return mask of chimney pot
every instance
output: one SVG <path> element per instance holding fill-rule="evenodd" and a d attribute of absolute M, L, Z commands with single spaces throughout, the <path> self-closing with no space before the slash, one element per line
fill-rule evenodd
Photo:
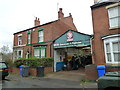
<path fill-rule="evenodd" d="M 69 15 L 70 16 L 72 16 L 70 12 Z"/>
<path fill-rule="evenodd" d="M 34 21 L 34 25 L 36 26 L 40 25 L 40 23 L 39 18 L 36 17 Z"/>
<path fill-rule="evenodd" d="M 60 19 L 64 18 L 64 13 L 62 12 L 62 8 L 59 8 L 58 15 L 58 19 Z"/>
<path fill-rule="evenodd" d="M 59 8 L 59 11 L 62 11 L 62 8 Z"/>

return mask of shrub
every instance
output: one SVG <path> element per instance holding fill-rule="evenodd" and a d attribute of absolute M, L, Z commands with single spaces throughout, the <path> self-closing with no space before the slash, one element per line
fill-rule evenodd
<path fill-rule="evenodd" d="M 53 58 L 51 57 L 47 57 L 43 58 L 27 58 L 29 59 L 23 58 L 17 59 L 14 63 L 15 66 L 18 67 L 21 65 L 26 65 L 31 67 L 35 67 L 40 66 L 48 67 L 52 66 L 53 62 Z"/>

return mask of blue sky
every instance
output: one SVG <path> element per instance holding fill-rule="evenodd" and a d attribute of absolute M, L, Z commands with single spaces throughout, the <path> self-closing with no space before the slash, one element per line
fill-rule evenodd
<path fill-rule="evenodd" d="M 79 32 L 85 33 L 87 34 L 91 34 L 93 33 L 92 26 L 92 22 L 91 11 L 90 6 L 92 6 L 94 2 L 94 0 L 0 0 L 0 47 L 4 46 L 2 45 L 8 45 L 11 49 L 13 45 L 13 33 L 29 28 L 34 26 L 34 21 L 35 17 L 41 18 L 40 19 L 40 23 L 43 24 L 52 21 L 57 20 L 58 16 L 58 8 L 63 8 L 64 15 L 67 16 L 71 13 L 73 17 L 74 23 L 76 26 Z M 58 5 L 56 4 L 59 3 Z"/>

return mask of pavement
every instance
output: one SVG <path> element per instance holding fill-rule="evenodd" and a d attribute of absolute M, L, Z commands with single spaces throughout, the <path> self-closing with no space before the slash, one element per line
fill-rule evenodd
<path fill-rule="evenodd" d="M 3 81 L 2 87 L 5 88 L 89 88 L 89 90 L 93 90 L 93 89 L 97 90 L 97 84 L 96 82 L 86 81 L 85 78 L 85 74 L 83 73 L 78 73 L 69 71 L 65 72 L 67 71 L 64 71 L 60 72 L 56 72 L 50 73 L 48 74 L 43 77 L 37 77 L 33 76 L 25 77 L 21 77 L 20 75 L 10 74 L 7 78 L 6 76 L 6 80 Z"/>
<path fill-rule="evenodd" d="M 79 81 L 85 80 L 85 74 L 83 73 L 74 72 L 70 71 L 58 71 L 60 72 L 55 72 L 47 74 L 46 77 L 49 78 L 59 79 L 63 80 L 76 81 L 81 82 Z"/>

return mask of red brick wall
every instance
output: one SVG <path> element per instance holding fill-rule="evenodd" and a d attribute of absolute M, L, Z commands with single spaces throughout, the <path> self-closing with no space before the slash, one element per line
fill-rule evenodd
<path fill-rule="evenodd" d="M 12 73 L 20 75 L 20 68 L 13 67 L 9 67 L 9 72 L 13 72 Z M 35 68 L 29 68 L 29 75 L 32 76 L 37 76 L 37 69 Z M 44 70 L 44 74 L 47 74 L 53 72 L 53 67 L 45 67 Z"/>
<path fill-rule="evenodd" d="M 29 73 L 31 76 L 37 76 L 37 72 L 36 68 L 30 68 Z"/>
<path fill-rule="evenodd" d="M 92 42 L 93 43 L 92 47 L 93 59 L 94 64 L 105 64 L 105 56 L 104 51 L 103 40 L 101 38 L 102 35 L 116 34 L 118 33 L 118 29 L 114 29 L 110 30 L 109 28 L 109 24 L 108 11 L 106 8 L 106 6 L 100 6 L 102 7 L 92 9 L 92 16 L 93 26 L 94 38 Z"/>
<path fill-rule="evenodd" d="M 64 33 L 68 30 L 71 29 L 77 31 L 77 30 L 73 22 L 73 20 L 71 16 L 67 17 L 64 18 L 59 20 L 52 23 L 41 26 L 34 29 L 34 31 L 32 31 L 31 36 L 32 40 L 31 38 L 31 43 L 38 43 L 38 29 L 43 28 L 44 28 L 44 41 L 52 41 L 54 40 Z M 22 34 L 22 44 L 25 45 L 26 45 L 28 41 L 27 42 L 28 31 L 30 30 L 26 31 L 19 32 L 15 34 L 14 35 L 14 46 L 18 46 L 18 35 L 21 34 Z M 38 45 L 47 45 L 47 57 L 53 57 L 53 55 L 51 49 L 54 49 L 50 47 L 52 46 L 50 44 L 52 43 L 43 43 Z M 23 51 L 24 49 L 23 54 L 23 58 L 27 57 L 26 56 L 26 54 L 25 56 L 27 50 L 30 50 L 28 51 L 32 52 L 32 56 L 34 56 L 34 48 L 32 44 L 32 48 L 31 50 L 31 46 L 24 46 Z"/>
<path fill-rule="evenodd" d="M 12 73 L 20 75 L 20 69 L 15 67 L 11 67 L 9 68 Z"/>
<path fill-rule="evenodd" d="M 45 74 L 47 74 L 53 72 L 53 67 L 45 67 Z"/>
<path fill-rule="evenodd" d="M 86 79 L 89 80 L 94 80 L 98 79 L 98 73 L 96 67 L 96 65 L 87 65 L 85 68 Z"/>
<path fill-rule="evenodd" d="M 97 65 L 87 65 L 85 68 L 86 79 L 89 80 L 97 80 L 98 78 L 98 74 Z M 120 66 L 106 66 L 105 72 L 106 70 L 106 72 L 110 72 L 119 71 L 120 70 Z"/>

